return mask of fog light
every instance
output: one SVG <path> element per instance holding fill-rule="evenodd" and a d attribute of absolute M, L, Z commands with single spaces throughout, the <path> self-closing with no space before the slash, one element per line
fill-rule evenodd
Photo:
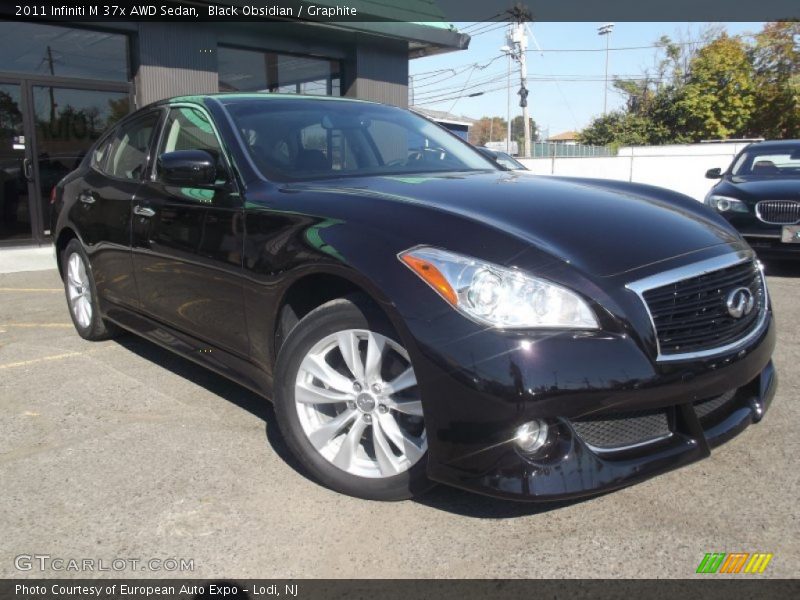
<path fill-rule="evenodd" d="M 521 451 L 525 453 L 533 453 L 542 448 L 547 440 L 548 434 L 548 426 L 543 420 L 534 420 L 518 427 L 515 433 L 514 442 Z"/>

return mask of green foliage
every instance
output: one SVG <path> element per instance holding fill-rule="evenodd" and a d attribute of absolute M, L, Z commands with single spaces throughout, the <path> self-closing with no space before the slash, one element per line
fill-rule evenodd
<path fill-rule="evenodd" d="M 783 138 L 800 137 L 800 46 L 796 41 L 800 35 L 800 25 L 796 22 L 767 23 L 751 44 L 716 29 L 707 30 L 698 49 L 689 44 L 677 44 L 665 36 L 660 39 L 661 57 L 653 74 L 647 73 L 636 79 L 614 81 L 614 88 L 625 97 L 625 108 L 595 119 L 580 135 L 581 143 L 615 146 L 695 142 L 702 140 L 748 137 Z"/>
<path fill-rule="evenodd" d="M 506 139 L 507 129 L 507 121 L 500 117 L 483 117 L 475 122 L 470 129 L 469 138 L 469 142 L 477 146 L 483 146 L 490 141 L 502 141 Z"/>
<path fill-rule="evenodd" d="M 751 53 L 755 74 L 757 110 L 753 120 L 752 127 L 766 138 L 800 138 L 800 22 L 795 22 L 768 23 L 757 36 Z"/>
<path fill-rule="evenodd" d="M 746 47 L 741 40 L 723 35 L 699 50 L 691 65 L 691 71 L 677 107 L 683 114 L 684 131 L 692 140 L 746 137 L 755 109 L 755 85 L 753 79 L 753 71 Z"/>

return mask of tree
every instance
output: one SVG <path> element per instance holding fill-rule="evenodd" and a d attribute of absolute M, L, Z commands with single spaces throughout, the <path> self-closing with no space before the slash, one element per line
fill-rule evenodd
<path fill-rule="evenodd" d="M 743 137 L 747 135 L 756 104 L 755 84 L 747 49 L 741 39 L 722 35 L 698 51 L 697 56 L 690 62 L 690 72 L 677 106 L 684 114 L 685 134 L 694 141 L 734 137 Z"/>
<path fill-rule="evenodd" d="M 800 42 L 800 23 L 796 22 L 767 23 L 763 30 L 755 37 L 755 45 L 751 52 L 756 90 L 756 104 L 757 108 L 750 129 L 758 135 L 768 138 L 800 138 Z"/>
<path fill-rule="evenodd" d="M 477 146 L 483 146 L 490 141 L 503 141 L 506 139 L 507 127 L 507 121 L 500 117 L 483 117 L 475 122 L 470 129 L 469 138 L 469 142 Z"/>
<path fill-rule="evenodd" d="M 511 140 L 517 142 L 518 151 L 521 153 L 524 146 L 523 115 L 518 115 L 511 120 Z M 531 135 L 531 141 L 540 141 L 540 133 L 537 124 L 533 118 L 529 118 L 529 124 Z"/>

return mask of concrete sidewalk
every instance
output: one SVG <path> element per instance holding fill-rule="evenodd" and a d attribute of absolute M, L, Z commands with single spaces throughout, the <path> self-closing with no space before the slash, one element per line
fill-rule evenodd
<path fill-rule="evenodd" d="M 49 245 L 41 247 L 33 246 L 5 248 L 0 248 L 0 274 L 12 273 L 32 271 L 42 271 L 56 268 L 56 264 L 53 246 Z"/>

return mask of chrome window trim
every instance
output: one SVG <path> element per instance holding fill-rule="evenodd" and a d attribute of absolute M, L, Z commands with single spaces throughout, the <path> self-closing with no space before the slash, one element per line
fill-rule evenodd
<path fill-rule="evenodd" d="M 644 297 L 644 293 L 650 290 L 691 278 L 747 262 L 755 260 L 755 254 L 750 250 L 743 250 L 715 257 L 666 271 L 629 283 L 625 287 L 637 294 L 647 312 L 655 339 L 657 350 L 656 362 L 671 362 L 713 357 L 737 350 L 751 341 L 761 334 L 767 322 L 769 300 L 766 282 L 760 263 L 758 263 L 763 293 L 763 302 L 761 314 L 756 324 L 748 334 L 738 340 L 722 346 L 706 350 L 676 354 L 662 354 L 655 323 L 649 307 Z"/>
<path fill-rule="evenodd" d="M 761 216 L 760 207 L 762 203 L 769 202 L 784 202 L 791 203 L 796 205 L 800 205 L 800 202 L 792 200 L 763 200 L 756 203 L 755 208 L 755 214 L 758 219 L 762 222 L 766 224 L 775 225 L 795 225 L 800 223 L 800 218 L 792 222 L 779 222 L 769 221 L 765 219 Z"/>

